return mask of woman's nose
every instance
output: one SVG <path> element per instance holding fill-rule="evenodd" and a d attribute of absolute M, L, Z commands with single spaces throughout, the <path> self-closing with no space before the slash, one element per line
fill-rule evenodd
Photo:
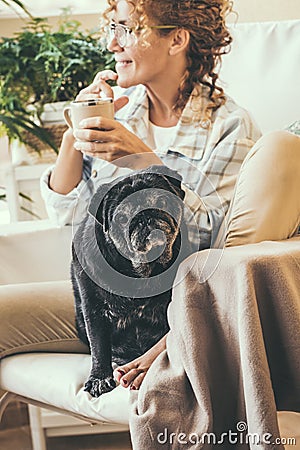
<path fill-rule="evenodd" d="M 108 41 L 107 46 L 107 50 L 114 53 L 119 52 L 123 50 L 118 43 L 116 37 L 114 36 Z"/>

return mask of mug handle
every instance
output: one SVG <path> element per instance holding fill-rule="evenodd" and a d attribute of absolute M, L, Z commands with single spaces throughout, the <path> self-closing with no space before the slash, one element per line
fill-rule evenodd
<path fill-rule="evenodd" d="M 67 125 L 71 128 L 73 128 L 72 122 L 70 117 L 70 113 L 71 109 L 70 107 L 66 107 L 66 109 L 65 107 L 63 111 L 65 122 L 66 120 Z"/>

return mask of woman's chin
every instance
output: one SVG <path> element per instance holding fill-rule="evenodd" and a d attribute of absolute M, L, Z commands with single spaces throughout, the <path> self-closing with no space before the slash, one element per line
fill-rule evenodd
<path fill-rule="evenodd" d="M 135 85 L 133 82 L 128 79 L 123 78 L 119 76 L 118 75 L 117 84 L 118 86 L 122 88 L 128 88 Z"/>

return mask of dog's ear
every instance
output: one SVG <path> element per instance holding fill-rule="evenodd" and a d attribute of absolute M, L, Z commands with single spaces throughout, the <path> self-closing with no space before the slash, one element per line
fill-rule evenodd
<path fill-rule="evenodd" d="M 88 212 L 91 216 L 95 218 L 97 222 L 103 226 L 104 231 L 108 231 L 109 227 L 108 207 L 107 206 L 109 202 L 109 196 L 108 194 L 111 189 L 113 194 L 115 191 L 114 187 L 119 185 L 120 182 L 125 179 L 129 175 L 122 175 L 108 183 L 104 183 L 97 188 L 97 190 L 91 199 L 88 208 Z"/>
<path fill-rule="evenodd" d="M 108 228 L 108 218 L 104 217 L 105 203 L 105 197 L 111 188 L 111 183 L 105 183 L 107 184 L 100 185 L 97 190 L 96 192 L 91 199 L 88 208 L 88 214 L 90 214 L 99 224 L 103 226 L 105 232 Z"/>
<path fill-rule="evenodd" d="M 172 191 L 183 200 L 185 196 L 185 191 L 182 189 L 181 184 L 181 179 L 180 182 L 178 178 L 174 178 L 174 176 L 164 175 L 165 180 L 168 182 L 171 191 Z"/>
<path fill-rule="evenodd" d="M 167 181 L 171 191 L 175 192 L 177 196 L 178 196 L 183 200 L 185 195 L 185 191 L 181 188 L 182 178 L 182 176 L 172 169 L 167 166 L 163 165 L 155 165 L 148 167 L 145 171 L 146 173 L 159 174 L 163 176 L 166 181 Z"/>

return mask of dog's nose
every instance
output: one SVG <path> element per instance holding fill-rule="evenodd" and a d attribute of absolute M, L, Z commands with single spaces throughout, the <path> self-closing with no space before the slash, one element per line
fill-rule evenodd
<path fill-rule="evenodd" d="M 147 238 L 147 244 L 148 242 L 151 246 L 152 247 L 160 247 L 165 245 L 166 243 L 166 237 L 163 231 L 158 229 L 151 231 Z"/>
<path fill-rule="evenodd" d="M 152 230 L 146 239 L 146 254 L 145 256 L 148 262 L 152 262 L 159 259 L 163 254 L 165 250 L 166 246 L 166 239 L 165 235 L 162 230 L 156 229 Z"/>

